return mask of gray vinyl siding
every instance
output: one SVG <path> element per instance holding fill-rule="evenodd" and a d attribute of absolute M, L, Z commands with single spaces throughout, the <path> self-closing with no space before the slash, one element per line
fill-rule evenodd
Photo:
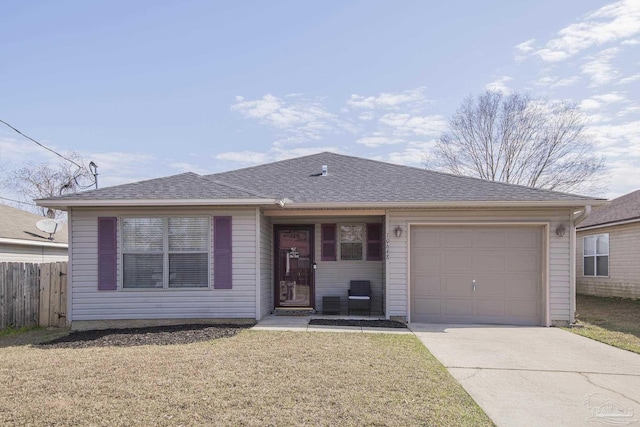
<path fill-rule="evenodd" d="M 20 245 L 4 243 L 0 243 L 0 262 L 14 262 L 43 263 L 63 261 L 68 261 L 68 252 L 66 248 L 46 247 L 42 246 Z"/>
<path fill-rule="evenodd" d="M 577 293 L 582 294 L 609 297 L 619 297 L 640 299 L 640 222 L 581 231 L 577 232 L 576 251 L 576 263 Z M 603 277 L 583 276 L 583 237 L 600 234 L 609 233 L 609 277 Z"/>
<path fill-rule="evenodd" d="M 116 209 L 88 209 L 74 208 L 71 217 L 72 261 L 71 294 L 72 320 L 152 319 L 227 318 L 256 318 L 256 312 L 256 218 L 255 209 L 210 209 L 189 207 L 168 209 L 162 208 Z M 141 289 L 121 289 L 120 252 L 118 256 L 118 291 L 97 291 L 97 218 L 103 216 L 125 217 L 132 215 L 193 215 L 232 216 L 233 289 L 213 289 L 213 268 L 210 269 L 211 287 L 206 289 L 169 289 L 161 290 Z M 119 220 L 118 229 L 118 248 L 121 241 Z"/>
<path fill-rule="evenodd" d="M 272 255 L 273 249 L 273 229 L 270 218 L 261 214 L 260 221 L 260 285 L 261 289 L 260 296 L 260 316 L 263 317 L 268 314 L 273 310 L 274 306 L 273 298 L 274 294 L 273 283 L 273 259 Z"/>
<path fill-rule="evenodd" d="M 390 236 L 388 247 L 388 273 L 387 296 L 388 316 L 406 318 L 408 307 L 408 227 L 410 223 L 445 223 L 450 224 L 479 222 L 477 223 L 540 222 L 549 222 L 548 249 L 548 257 L 543 260 L 543 271 L 549 266 L 548 288 L 549 298 L 548 310 L 551 322 L 568 322 L 572 321 L 571 304 L 571 285 L 570 220 L 571 209 L 547 210 L 465 210 L 389 210 L 389 219 Z M 564 237 L 557 237 L 555 230 L 561 223 L 568 229 Z M 393 231 L 399 224 L 403 230 L 401 238 L 395 237 Z M 547 286 L 546 277 L 542 277 L 543 289 Z"/>
<path fill-rule="evenodd" d="M 322 313 L 322 296 L 341 296 L 341 313 L 347 315 L 347 299 L 350 280 L 367 280 L 371 281 L 372 299 L 371 306 L 372 314 L 383 314 L 382 300 L 384 279 L 383 265 L 385 261 L 366 261 L 366 253 L 363 261 L 343 261 L 339 259 L 339 248 L 337 261 L 321 261 L 321 224 L 353 224 L 380 223 L 384 224 L 383 218 L 377 215 L 372 217 L 328 217 L 324 219 L 314 218 L 272 218 L 273 224 L 309 224 L 314 225 L 315 230 L 314 234 L 315 238 L 314 247 L 317 266 L 315 277 L 315 307 L 317 312 Z M 364 244 L 366 252 L 366 241 Z M 339 247 L 339 237 L 337 243 Z"/>

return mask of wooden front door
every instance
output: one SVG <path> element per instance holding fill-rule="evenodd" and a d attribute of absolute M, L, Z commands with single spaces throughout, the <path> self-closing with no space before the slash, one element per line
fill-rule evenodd
<path fill-rule="evenodd" d="M 296 225 L 292 226 L 276 225 L 274 229 L 274 245 L 275 307 L 314 307 L 315 303 L 314 292 L 314 225 Z"/>

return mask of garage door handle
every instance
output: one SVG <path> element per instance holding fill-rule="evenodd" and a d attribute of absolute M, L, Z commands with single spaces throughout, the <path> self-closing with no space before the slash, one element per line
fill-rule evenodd
<path fill-rule="evenodd" d="M 476 290 L 476 281 L 474 280 L 472 280 L 472 287 L 474 293 Z"/>

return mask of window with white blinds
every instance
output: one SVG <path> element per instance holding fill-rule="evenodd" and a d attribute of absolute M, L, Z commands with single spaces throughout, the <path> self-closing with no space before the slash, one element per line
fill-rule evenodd
<path fill-rule="evenodd" d="M 169 218 L 122 218 L 123 276 L 123 288 L 182 288 L 209 287 L 210 220 L 208 217 L 173 217 Z"/>

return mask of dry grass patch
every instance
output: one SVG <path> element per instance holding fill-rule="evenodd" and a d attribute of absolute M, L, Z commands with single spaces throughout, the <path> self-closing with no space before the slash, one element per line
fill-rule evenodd
<path fill-rule="evenodd" d="M 186 345 L 125 347 L 103 347 L 76 349 L 49 349 L 26 346 L 4 347 L 0 352 L 0 424 L 62 425 L 207 425 L 261 426 L 300 425 L 326 426 L 491 425 L 490 421 L 462 388 L 413 335 L 284 332 L 246 330 L 234 337 Z"/>
<path fill-rule="evenodd" d="M 581 295 L 577 295 L 577 318 L 583 326 L 582 328 L 569 328 L 571 332 L 620 348 L 635 352 L 640 354 L 640 300 L 600 297 Z"/>

